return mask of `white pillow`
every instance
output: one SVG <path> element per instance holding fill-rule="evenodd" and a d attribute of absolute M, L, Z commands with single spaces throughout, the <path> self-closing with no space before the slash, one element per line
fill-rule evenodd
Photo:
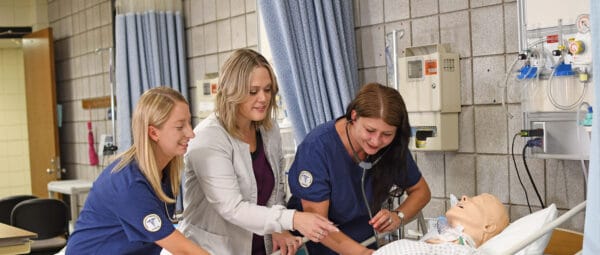
<path fill-rule="evenodd" d="M 478 250 L 485 254 L 506 254 L 507 250 L 514 245 L 537 232 L 548 223 L 556 219 L 558 213 L 555 204 L 552 204 L 544 209 L 525 216 L 510 224 L 501 233 L 484 243 Z M 517 255 L 542 254 L 550 239 L 552 232 L 552 230 L 518 252 Z"/>

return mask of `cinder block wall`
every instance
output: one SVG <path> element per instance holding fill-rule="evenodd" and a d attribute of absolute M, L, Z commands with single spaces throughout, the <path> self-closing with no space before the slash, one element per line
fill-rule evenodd
<path fill-rule="evenodd" d="M 187 42 L 187 55 L 190 86 L 190 99 L 192 103 L 196 102 L 196 95 L 201 93 L 202 87 L 197 87 L 196 82 L 205 79 L 205 74 L 217 73 L 220 67 L 232 52 L 241 48 L 250 48 L 258 50 L 259 28 L 255 0 L 227 0 L 223 1 L 207 0 L 184 0 L 184 6 Z M 200 119 L 194 116 L 193 122 L 197 123 Z"/>
<path fill-rule="evenodd" d="M 510 154 L 511 137 L 521 128 L 519 88 L 509 86 L 508 109 L 515 117 L 508 119 L 500 103 L 500 95 L 496 88 L 517 52 L 516 1 L 483 0 L 355 0 L 355 18 L 359 63 L 360 83 L 376 81 L 385 84 L 387 80 L 385 62 L 385 33 L 396 29 L 402 29 L 406 32 L 399 44 L 401 48 L 440 43 L 450 43 L 452 51 L 460 54 L 461 78 L 460 148 L 458 152 L 419 152 L 414 155 L 432 190 L 433 198 L 425 210 L 425 217 L 435 217 L 446 211 L 448 194 L 471 195 L 487 192 L 497 195 L 510 211 L 512 220 L 528 213 L 523 191 L 518 183 Z M 63 127 L 60 132 L 63 164 L 70 172 L 69 177 L 95 179 L 100 167 L 89 167 L 87 156 L 87 132 L 85 124 L 90 117 L 90 112 L 81 109 L 81 99 L 109 95 L 108 54 L 94 54 L 95 48 L 112 46 L 112 23 L 109 0 L 85 1 L 55 0 L 48 3 L 49 19 L 55 33 L 58 100 L 63 105 L 65 113 Z M 259 33 L 255 0 L 184 0 L 190 92 L 196 89 L 195 81 L 203 79 L 205 74 L 215 72 L 233 50 L 246 47 L 258 49 Z M 579 161 L 531 159 L 528 163 L 545 203 L 555 203 L 562 213 L 585 199 L 583 175 Z M 90 111 L 96 134 L 111 132 L 105 109 Z M 584 222 L 583 212 L 561 227 L 582 231 Z M 537 200 L 530 184 L 525 180 L 530 200 L 535 206 Z M 516 160 L 520 170 L 525 169 L 519 153 Z M 523 143 L 519 140 L 514 148 L 522 148 Z"/>
<path fill-rule="evenodd" d="M 435 217 L 442 214 L 448 207 L 448 198 L 450 194 L 470 196 L 486 192 L 496 195 L 506 206 L 513 220 L 528 213 L 524 192 L 518 181 L 510 152 L 513 135 L 521 129 L 520 96 L 519 87 L 511 84 L 508 91 L 508 111 L 516 117 L 508 118 L 501 104 L 501 94 L 496 85 L 503 81 L 506 70 L 515 58 L 518 50 L 517 33 L 517 6 L 515 0 L 355 0 L 355 29 L 357 37 L 360 83 L 377 81 L 386 85 L 385 34 L 396 29 L 403 29 L 405 34 L 398 43 L 400 48 L 443 43 L 450 44 L 452 52 L 459 53 L 461 72 L 461 112 L 459 116 L 459 152 L 419 152 L 413 153 L 432 191 L 433 199 L 425 209 L 425 217 Z M 585 199 L 584 182 L 580 161 L 527 158 L 527 162 L 545 204 L 555 203 L 562 214 Z M 582 231 L 584 223 L 584 213 L 581 213 L 560 227 Z M 515 146 L 517 164 L 522 178 L 527 177 L 521 157 L 522 141 L 518 137 Z M 540 205 L 528 179 L 523 179 L 532 205 Z"/>
<path fill-rule="evenodd" d="M 91 120 L 96 140 L 96 149 L 101 134 L 112 134 L 111 124 L 107 117 L 107 108 L 87 110 L 82 107 L 82 100 L 97 97 L 109 96 L 110 92 L 109 65 L 109 56 L 108 51 L 94 52 L 99 48 L 113 47 L 112 5 L 110 0 L 54 0 L 48 2 L 48 19 L 53 31 L 55 50 L 55 64 L 57 95 L 57 102 L 62 105 L 63 112 L 62 125 L 59 131 L 62 166 L 67 170 L 67 179 L 83 179 L 94 180 L 104 166 L 111 162 L 108 157 L 100 159 L 100 166 L 90 166 L 88 154 L 88 140 L 87 121 Z"/>

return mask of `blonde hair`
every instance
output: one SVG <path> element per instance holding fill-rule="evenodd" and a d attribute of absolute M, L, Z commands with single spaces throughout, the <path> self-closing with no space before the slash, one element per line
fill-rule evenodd
<path fill-rule="evenodd" d="M 135 159 L 141 171 L 148 181 L 160 200 L 169 203 L 175 203 L 175 199 L 166 195 L 161 186 L 161 178 L 160 171 L 163 169 L 158 169 L 156 162 L 155 152 L 156 142 L 149 137 L 148 130 L 149 126 L 160 127 L 165 123 L 176 103 L 181 102 L 188 104 L 187 100 L 176 90 L 166 87 L 157 87 L 146 91 L 140 98 L 133 113 L 132 120 L 133 145 L 126 151 L 118 156 L 119 163 L 113 168 L 112 172 L 117 172 Z M 168 164 L 171 187 L 174 197 L 178 196 L 180 181 L 180 171 L 183 166 L 183 156 L 175 156 Z"/>
<path fill-rule="evenodd" d="M 235 137 L 242 139 L 243 137 L 239 127 L 236 124 L 236 119 L 238 114 L 239 106 L 249 95 L 251 79 L 254 70 L 262 66 L 267 69 L 271 78 L 271 97 L 266 118 L 260 121 L 252 122 L 256 126 L 263 126 L 268 131 L 272 126 L 271 120 L 277 109 L 276 100 L 276 96 L 278 92 L 278 85 L 273 71 L 267 60 L 257 52 L 250 49 L 241 49 L 235 51 L 226 61 L 221 68 L 215 104 L 215 110 L 220 122 L 224 127 L 228 133 Z"/>

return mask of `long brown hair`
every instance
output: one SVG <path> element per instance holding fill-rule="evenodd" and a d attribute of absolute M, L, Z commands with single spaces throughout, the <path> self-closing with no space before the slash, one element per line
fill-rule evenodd
<path fill-rule="evenodd" d="M 398 185 L 395 180 L 405 180 L 407 176 L 407 161 L 408 145 L 411 134 L 407 110 L 403 99 L 397 90 L 382 85 L 378 83 L 369 83 L 362 87 L 353 101 L 348 105 L 345 116 L 347 121 L 351 121 L 352 110 L 356 112 L 356 118 L 364 117 L 373 118 L 380 118 L 386 123 L 397 128 L 394 138 L 390 144 L 385 148 L 380 149 L 372 158 L 376 159 L 381 157 L 381 161 L 374 165 L 372 170 L 373 176 L 373 203 L 370 207 L 374 210 L 378 210 L 387 197 L 393 185 Z"/>
<path fill-rule="evenodd" d="M 161 179 L 160 170 L 156 163 L 155 150 L 156 142 L 149 137 L 148 130 L 149 126 L 161 127 L 167 120 L 176 102 L 182 102 L 189 105 L 186 99 L 178 92 L 171 88 L 165 87 L 157 87 L 146 91 L 140 98 L 133 113 L 132 120 L 133 145 L 126 151 L 118 156 L 119 163 L 111 170 L 114 172 L 120 171 L 123 167 L 135 159 L 141 171 L 146 178 L 161 201 L 169 203 L 175 203 L 175 199 L 166 195 L 161 186 Z M 183 156 L 175 156 L 168 164 L 171 189 L 175 198 L 178 195 L 180 182 L 180 171 L 183 166 Z"/>
<path fill-rule="evenodd" d="M 272 126 L 271 120 L 277 109 L 276 100 L 276 96 L 278 92 L 278 86 L 275 75 L 269 63 L 262 55 L 255 51 L 250 49 L 239 49 L 234 52 L 226 61 L 221 68 L 215 104 L 215 111 L 221 123 L 229 133 L 235 137 L 242 139 L 242 135 L 240 131 L 240 127 L 237 127 L 236 122 L 240 103 L 249 96 L 250 85 L 253 72 L 256 68 L 263 67 L 267 69 L 271 78 L 271 97 L 266 118 L 263 120 L 252 123 L 258 126 L 262 126 L 268 131 Z"/>

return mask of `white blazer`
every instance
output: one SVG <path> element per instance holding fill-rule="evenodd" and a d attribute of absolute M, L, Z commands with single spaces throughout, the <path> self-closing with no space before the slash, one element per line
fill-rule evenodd
<path fill-rule="evenodd" d="M 272 250 L 271 236 L 266 234 L 293 229 L 293 211 L 284 207 L 284 181 L 285 175 L 282 169 L 284 160 L 281 145 L 281 137 L 275 120 L 274 127 L 267 131 L 260 127 L 265 152 L 275 178 L 275 186 L 266 207 L 257 205 L 257 186 L 248 144 L 228 134 L 213 113 L 194 128 L 195 137 L 190 143 L 185 157 L 184 206 L 184 217 L 178 228 L 190 239 L 194 241 L 213 254 L 224 255 L 251 254 L 252 234 L 265 235 L 265 245 L 267 253 Z"/>

